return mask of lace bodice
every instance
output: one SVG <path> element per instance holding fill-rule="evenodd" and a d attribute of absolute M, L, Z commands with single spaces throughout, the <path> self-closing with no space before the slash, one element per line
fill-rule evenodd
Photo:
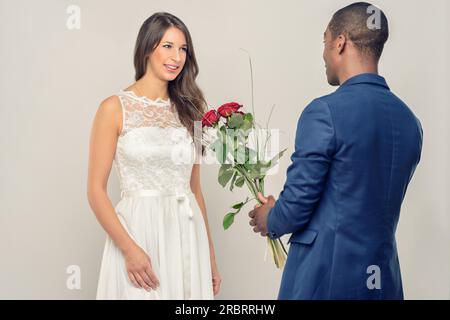
<path fill-rule="evenodd" d="M 188 191 L 190 187 L 190 181 L 192 166 L 194 162 L 195 150 L 193 140 L 187 129 L 182 125 L 178 117 L 175 106 L 168 100 L 159 99 L 151 100 L 145 97 L 138 97 L 134 92 L 121 90 L 118 95 L 122 108 L 122 130 L 118 139 L 114 161 L 118 175 L 122 193 L 140 189 L 148 189 L 166 191 Z"/>

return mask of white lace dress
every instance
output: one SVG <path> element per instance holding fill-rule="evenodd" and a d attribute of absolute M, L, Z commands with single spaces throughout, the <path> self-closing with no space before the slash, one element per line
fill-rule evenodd
<path fill-rule="evenodd" d="M 104 249 L 97 289 L 97 299 L 214 299 L 208 241 L 205 223 L 195 198 L 190 189 L 190 178 L 195 155 L 193 140 L 186 129 L 180 122 L 173 104 L 168 101 L 160 99 L 154 100 L 137 96 L 131 91 L 122 90 L 117 95 L 121 102 L 123 114 L 123 129 L 118 139 L 114 162 L 120 183 L 121 191 L 121 199 L 114 208 L 122 224 L 138 245 L 150 256 L 153 269 L 161 285 L 155 290 L 148 291 L 133 286 L 128 277 L 123 254 L 108 235 Z"/>

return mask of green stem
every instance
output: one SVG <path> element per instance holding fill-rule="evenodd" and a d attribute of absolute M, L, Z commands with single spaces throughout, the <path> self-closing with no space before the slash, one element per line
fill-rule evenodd
<path fill-rule="evenodd" d="M 278 240 L 283 250 L 286 255 L 288 254 L 285 248 L 281 239 L 282 238 L 278 238 Z"/>
<path fill-rule="evenodd" d="M 237 171 L 243 176 L 246 183 L 253 195 L 259 203 L 260 203 L 258 199 L 257 198 L 258 189 L 257 188 L 251 180 L 250 180 L 245 171 L 245 168 L 241 168 L 241 166 L 237 165 L 236 168 Z"/>
<path fill-rule="evenodd" d="M 257 191 L 260 192 L 260 188 L 259 181 L 258 179 L 254 179 L 254 183 Z"/>
<path fill-rule="evenodd" d="M 243 176 L 245 181 L 247 185 L 254 197 L 258 202 L 260 204 L 262 204 L 257 197 L 257 193 L 260 192 L 264 195 L 264 179 L 255 179 L 252 181 L 247 175 L 245 169 L 241 166 L 237 165 L 235 167 L 238 172 Z M 283 253 L 279 250 L 281 244 L 281 248 L 287 256 L 287 252 L 280 238 L 273 240 L 267 236 L 271 250 L 273 255 L 274 261 L 277 267 L 280 268 L 281 260 L 285 260 L 283 257 Z"/>

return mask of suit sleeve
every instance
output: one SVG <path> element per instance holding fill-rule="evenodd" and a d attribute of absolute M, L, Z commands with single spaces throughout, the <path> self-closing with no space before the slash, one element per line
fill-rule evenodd
<path fill-rule="evenodd" d="M 269 237 L 275 239 L 285 234 L 294 232 L 303 228 L 307 225 L 320 199 L 326 184 L 327 175 L 336 147 L 335 131 L 329 106 L 325 101 L 315 99 L 303 111 L 297 124 L 295 143 L 295 150 L 291 157 L 292 162 L 287 171 L 287 178 L 282 191 L 273 208 L 269 211 L 267 224 Z"/>

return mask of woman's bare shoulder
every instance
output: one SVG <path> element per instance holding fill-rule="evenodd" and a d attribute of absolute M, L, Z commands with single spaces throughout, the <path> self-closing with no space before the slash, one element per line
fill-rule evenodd
<path fill-rule="evenodd" d="M 103 121 L 110 124 L 110 125 L 114 125 L 118 133 L 120 133 L 122 129 L 122 116 L 121 103 L 119 97 L 115 94 L 104 99 L 100 104 L 97 111 L 97 117 Z"/>

